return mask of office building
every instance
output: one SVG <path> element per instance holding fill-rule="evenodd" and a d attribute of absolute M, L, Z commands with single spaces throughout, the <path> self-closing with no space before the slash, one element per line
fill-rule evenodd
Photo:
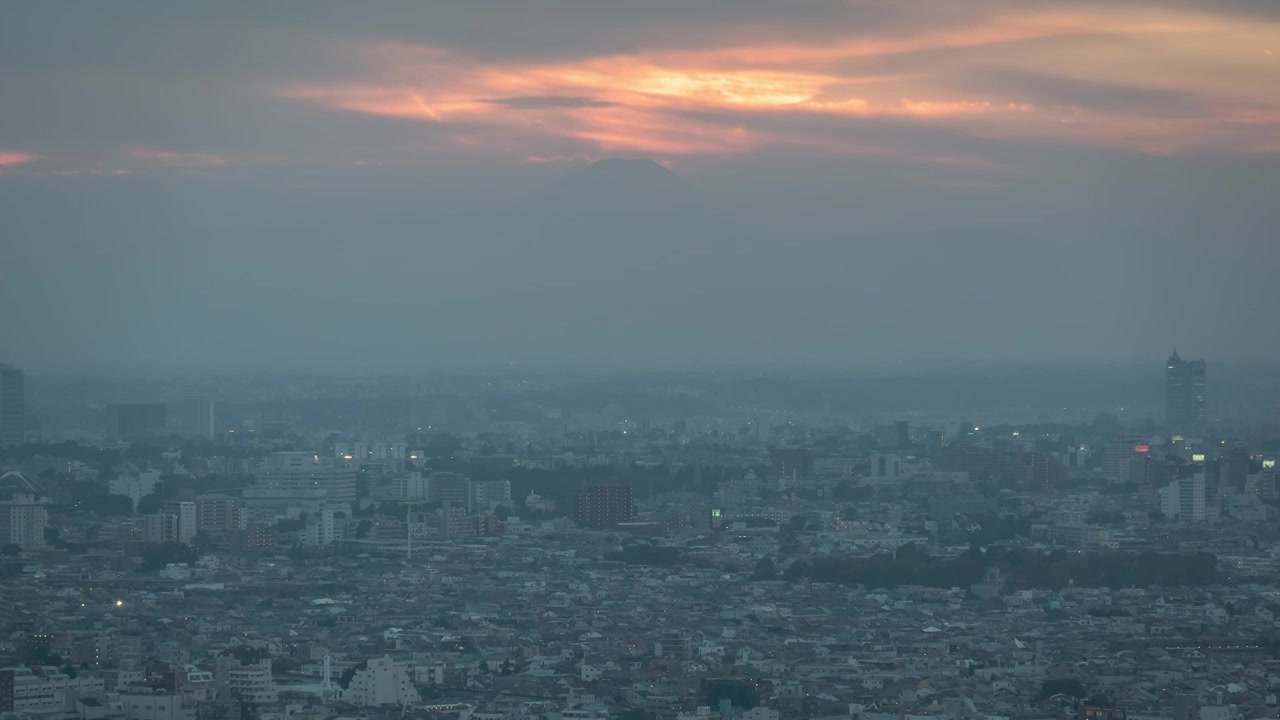
<path fill-rule="evenodd" d="M 296 497 L 301 501 L 314 502 L 318 491 L 323 492 L 324 503 L 336 507 L 349 506 L 355 501 L 357 469 L 328 464 L 322 464 L 314 454 L 302 452 L 276 452 L 267 456 L 255 478 L 254 493 L 245 492 L 246 501 L 260 494 L 264 497 L 270 496 L 288 506 L 290 497 Z"/>
<path fill-rule="evenodd" d="M 468 510 L 473 513 L 491 511 L 501 505 L 511 508 L 511 499 L 510 480 L 470 480 L 468 484 Z"/>
<path fill-rule="evenodd" d="M 891 454 L 876 453 L 871 456 L 869 468 L 869 476 L 872 478 L 884 479 L 885 478 L 896 478 L 902 475 L 902 465 L 899 457 Z"/>
<path fill-rule="evenodd" d="M 195 537 L 198 532 L 198 507 L 196 503 L 191 501 L 166 502 L 165 513 L 173 515 L 177 518 L 177 542 L 190 543 Z"/>
<path fill-rule="evenodd" d="M 1168 520 L 1176 520 L 1186 523 L 1210 522 L 1218 519 L 1217 484 L 1209 480 L 1204 473 L 1183 477 L 1174 480 L 1159 490 L 1161 512 Z"/>
<path fill-rule="evenodd" d="M 439 511 L 440 533 L 440 538 L 446 542 L 475 536 L 475 524 L 464 506 L 451 504 L 446 506 L 442 506 Z"/>
<path fill-rule="evenodd" d="M 1093 551 L 1111 547 L 1117 544 L 1112 540 L 1110 530 L 1104 527 L 1074 522 L 1052 525 L 1049 530 L 1049 536 L 1057 544 L 1077 550 L 1088 551 Z"/>
<path fill-rule="evenodd" d="M 445 507 L 454 506 L 464 508 L 469 508 L 470 486 L 470 481 L 467 477 L 457 473 L 445 472 L 433 472 L 428 477 L 428 500 L 432 502 L 438 502 Z"/>
<path fill-rule="evenodd" d="M 895 446 L 900 449 L 907 448 L 911 445 L 909 422 L 905 421 L 897 421 L 894 425 L 894 430 Z"/>
<path fill-rule="evenodd" d="M 1118 484 L 1136 483 L 1141 485 L 1146 482 L 1150 460 L 1150 447 L 1143 443 L 1124 440 L 1108 443 L 1103 449 L 1102 471 L 1105 478 L 1110 482 Z"/>
<path fill-rule="evenodd" d="M 1167 429 L 1170 434 L 1198 438 L 1204 431 L 1206 426 L 1207 366 L 1204 360 L 1187 361 L 1181 359 L 1175 349 L 1166 364 L 1166 419 Z"/>
<path fill-rule="evenodd" d="M 142 522 L 143 538 L 146 543 L 157 544 L 179 542 L 179 518 L 177 514 L 165 512 L 141 516 Z"/>
<path fill-rule="evenodd" d="M 1219 456 L 1216 469 L 1219 486 L 1234 492 L 1243 492 L 1246 486 L 1251 466 L 1251 461 L 1249 451 L 1242 447 L 1235 447 Z M 1206 474 L 1210 470 L 1206 468 Z"/>
<path fill-rule="evenodd" d="M 14 544 L 23 549 L 33 549 L 45 547 L 45 529 L 47 525 L 47 512 L 44 505 L 37 502 L 34 496 L 25 494 L 14 494 L 9 500 L 0 502 L 0 545 Z"/>
<path fill-rule="evenodd" d="M 165 432 L 167 419 L 167 409 L 164 404 L 156 403 L 129 403 L 109 405 L 113 424 L 112 431 L 115 438 L 135 438 L 159 434 Z"/>
<path fill-rule="evenodd" d="M 325 546 L 333 544 L 342 537 L 337 516 L 332 508 L 325 508 L 308 516 L 307 523 L 303 537 L 306 545 L 311 546 Z"/>
<path fill-rule="evenodd" d="M 182 429 L 187 435 L 212 440 L 215 436 L 215 401 L 211 398 L 203 396 L 194 396 L 186 399 L 180 404 Z"/>
<path fill-rule="evenodd" d="M 296 517 L 300 514 L 316 512 L 330 504 L 325 489 L 302 487 L 298 487 L 293 483 L 282 483 L 282 487 L 259 487 L 254 485 L 244 488 L 242 494 L 247 520 L 251 523 L 256 520 L 265 520 L 272 516 Z"/>
<path fill-rule="evenodd" d="M 243 500 L 238 497 L 217 494 L 200 496 L 195 500 L 198 532 L 207 533 L 230 533 L 242 530 L 246 528 Z"/>
<path fill-rule="evenodd" d="M 610 483 L 587 486 L 576 498 L 574 510 L 574 520 L 580 529 L 610 529 L 619 523 L 635 521 L 636 512 L 631 486 L 624 483 Z"/>
<path fill-rule="evenodd" d="M 1042 452 L 1033 452 L 1028 459 L 1028 476 L 1027 487 L 1032 489 L 1045 490 L 1058 487 L 1066 480 L 1066 467 L 1056 453 Z"/>
<path fill-rule="evenodd" d="M 428 500 L 430 493 L 430 478 L 419 472 L 411 472 L 392 480 L 392 492 L 397 497 L 412 500 Z"/>
<path fill-rule="evenodd" d="M 25 437 L 25 378 L 22 370 L 7 364 L 0 364 L 0 446 L 21 444 Z"/>

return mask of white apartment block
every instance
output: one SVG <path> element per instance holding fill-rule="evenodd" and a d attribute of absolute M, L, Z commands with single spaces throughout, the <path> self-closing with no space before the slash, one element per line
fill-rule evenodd
<path fill-rule="evenodd" d="M 304 543 L 309 546 L 322 546 L 331 545 L 341 538 L 341 533 L 335 511 L 331 508 L 323 508 L 317 512 L 309 514 L 304 534 Z"/>
<path fill-rule="evenodd" d="M 227 685 L 234 697 L 241 702 L 258 706 L 272 704 L 278 700 L 278 691 L 273 678 L 270 659 L 263 659 L 257 663 L 239 667 L 229 667 L 226 672 Z"/>
<path fill-rule="evenodd" d="M 316 491 L 323 491 L 325 502 L 336 508 L 349 507 L 356 500 L 356 468 L 323 463 L 313 454 L 302 452 L 275 452 L 266 458 L 256 475 L 254 489 L 286 500 L 293 495 L 305 501 L 314 498 Z M 252 496 L 246 492 L 246 504 L 250 503 Z"/>
<path fill-rule="evenodd" d="M 509 480 L 468 480 L 468 510 L 473 513 L 490 511 L 500 505 L 511 508 L 511 486 Z"/>
<path fill-rule="evenodd" d="M 52 667 L 40 668 L 40 675 L 26 667 L 16 667 L 12 669 L 14 675 L 13 710 L 18 713 L 41 713 L 60 712 L 73 707 L 75 699 L 81 696 L 99 693 L 104 691 L 104 681 L 99 677 L 94 677 L 87 674 L 73 678 Z"/>
<path fill-rule="evenodd" d="M 125 716 L 127 720 L 196 720 L 196 703 L 186 696 L 168 693 L 153 693 L 132 692 L 120 694 L 118 708 Z"/>
<path fill-rule="evenodd" d="M 348 686 L 342 693 L 343 700 L 365 707 L 387 705 L 407 705 L 419 702 L 419 697 L 413 681 L 413 670 L 411 664 L 394 662 L 389 655 L 369 660 L 364 667 L 355 671 Z"/>
<path fill-rule="evenodd" d="M 1178 478 L 1159 490 L 1161 512 L 1169 519 L 1177 519 L 1183 522 L 1210 522 L 1218 519 L 1217 499 L 1210 485 L 1202 473 L 1191 477 Z"/>
<path fill-rule="evenodd" d="M 0 545 L 12 544 L 24 549 L 33 549 L 45 547 L 45 538 L 44 534 L 47 524 L 47 510 L 43 504 L 37 502 L 32 495 L 15 494 L 10 501 L 0 502 Z"/>

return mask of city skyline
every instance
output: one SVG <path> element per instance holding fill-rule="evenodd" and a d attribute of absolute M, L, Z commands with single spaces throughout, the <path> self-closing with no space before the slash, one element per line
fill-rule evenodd
<path fill-rule="evenodd" d="M 0 24 L 0 720 L 1280 720 L 1280 347 L 1272 289 L 1280 272 L 1280 0 L 462 0 L 287 0 L 220 2 L 30 0 L 5 4 Z"/>

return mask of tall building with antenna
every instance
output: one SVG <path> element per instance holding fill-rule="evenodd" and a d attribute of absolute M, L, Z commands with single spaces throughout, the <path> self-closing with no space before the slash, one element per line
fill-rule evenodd
<path fill-rule="evenodd" d="M 1206 404 L 1207 390 L 1207 363 L 1203 360 L 1182 360 L 1175 348 L 1166 365 L 1165 391 L 1166 399 L 1166 425 L 1170 435 L 1197 436 L 1204 432 L 1207 422 Z"/>

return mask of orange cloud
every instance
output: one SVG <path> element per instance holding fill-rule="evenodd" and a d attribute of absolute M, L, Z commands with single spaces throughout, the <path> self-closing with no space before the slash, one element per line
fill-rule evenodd
<path fill-rule="evenodd" d="M 1263 52 L 1240 54 L 1236 47 L 1264 47 L 1280 30 L 1280 24 L 1116 4 L 1069 11 L 1028 11 L 977 21 L 970 26 L 895 35 L 858 31 L 806 45 L 762 39 L 738 43 L 708 38 L 705 47 L 538 62 L 487 60 L 442 48 L 376 41 L 345 47 L 356 81 L 291 85 L 275 88 L 279 96 L 340 110 L 460 128 L 447 134 L 457 146 L 508 154 L 514 159 L 628 153 L 667 156 L 745 153 L 767 145 L 814 144 L 807 124 L 812 117 L 849 118 L 845 138 L 826 133 L 822 142 L 860 152 L 869 145 L 858 141 L 858 119 L 873 119 L 910 126 L 936 126 L 982 138 L 1061 143 L 1154 152 L 1205 150 L 1264 152 L 1275 143 L 1256 128 L 1275 129 L 1280 122 L 1280 107 L 1266 100 L 1275 66 Z M 1194 100 L 1163 114 L 1102 99 L 1118 85 Z M 1059 82 L 1001 84 L 998 71 L 1027 72 L 1029 68 Z M 873 142 L 874 152 L 894 152 Z"/>
<path fill-rule="evenodd" d="M 212 153 L 198 152 L 185 153 L 147 148 L 133 148 L 129 153 L 132 158 L 163 166 L 181 169 L 198 169 L 222 166 L 228 162 L 221 156 Z"/>
<path fill-rule="evenodd" d="M 0 150 L 0 168 L 11 167 L 32 163 L 42 158 L 39 155 L 27 152 L 19 151 L 12 151 Z"/>

